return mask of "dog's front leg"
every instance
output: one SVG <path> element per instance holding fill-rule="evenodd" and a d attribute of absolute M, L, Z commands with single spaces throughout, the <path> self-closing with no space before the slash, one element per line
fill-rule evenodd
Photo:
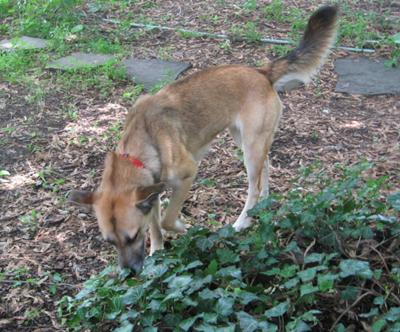
<path fill-rule="evenodd" d="M 184 233 L 186 229 L 184 225 L 178 218 L 182 205 L 185 200 L 193 182 L 195 176 L 190 176 L 180 181 L 180 183 L 175 187 L 173 189 L 170 201 L 163 220 L 162 223 L 162 228 L 168 231 L 172 231 L 178 233 Z"/>
<path fill-rule="evenodd" d="M 153 208 L 153 218 L 151 219 L 150 226 L 150 255 L 152 255 L 156 250 L 163 249 L 163 234 L 162 236 L 160 221 L 161 221 L 160 208 L 160 200 L 158 199 Z"/>

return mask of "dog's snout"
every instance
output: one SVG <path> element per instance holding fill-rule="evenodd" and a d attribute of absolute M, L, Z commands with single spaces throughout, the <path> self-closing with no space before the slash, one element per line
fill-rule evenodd
<path fill-rule="evenodd" d="M 128 268 L 132 270 L 135 274 L 139 274 L 142 270 L 145 257 L 144 240 L 140 245 L 128 246 L 119 250 L 118 249 L 119 266 L 122 268 Z"/>

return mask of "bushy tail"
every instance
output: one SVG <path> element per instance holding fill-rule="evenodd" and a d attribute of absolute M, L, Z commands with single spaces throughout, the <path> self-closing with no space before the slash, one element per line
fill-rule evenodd
<path fill-rule="evenodd" d="M 274 61 L 259 71 L 265 74 L 277 90 L 281 89 L 284 85 L 290 81 L 300 81 L 306 84 L 323 63 L 329 52 L 330 47 L 333 45 L 336 36 L 337 8 L 333 6 L 324 6 L 317 10 L 310 18 L 304 35 L 300 45 L 285 56 Z"/>

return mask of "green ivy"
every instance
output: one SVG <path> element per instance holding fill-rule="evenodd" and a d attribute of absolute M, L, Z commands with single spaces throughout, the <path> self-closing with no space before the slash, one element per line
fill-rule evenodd
<path fill-rule="evenodd" d="M 382 193 L 387 187 L 387 178 L 366 178 L 361 175 L 371 166 L 366 163 L 349 168 L 338 167 L 337 172 L 342 174 L 340 178 L 333 179 L 306 168 L 285 196 L 272 195 L 259 203 L 250 213 L 257 220 L 252 228 L 237 234 L 231 226 L 225 226 L 215 233 L 203 228 L 194 227 L 173 243 L 170 249 L 160 251 L 146 259 L 144 270 L 137 278 L 129 277 L 126 270 L 116 275 L 116 268 L 110 267 L 86 282 L 82 290 L 74 297 L 64 297 L 59 303 L 59 314 L 63 324 L 71 330 L 94 329 L 100 326 L 117 331 L 291 331 L 328 330 L 345 331 L 347 326 L 356 326 L 356 330 L 368 326 L 374 331 L 400 331 L 400 273 L 398 239 L 400 232 L 399 212 L 400 193 L 390 195 L 385 199 Z M 348 307 L 352 314 L 342 314 Z"/>

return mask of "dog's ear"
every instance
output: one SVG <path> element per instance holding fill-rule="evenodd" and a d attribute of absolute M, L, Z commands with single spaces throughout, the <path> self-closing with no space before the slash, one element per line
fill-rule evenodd
<path fill-rule="evenodd" d="M 68 201 L 71 203 L 81 205 L 88 206 L 93 204 L 95 200 L 96 196 L 96 193 L 87 191 L 75 191 L 75 190 L 70 193 Z"/>
<path fill-rule="evenodd" d="M 139 198 L 145 198 L 140 200 L 136 203 L 136 207 L 145 215 L 149 213 L 153 207 L 155 202 L 157 201 L 160 193 L 165 190 L 165 184 L 163 183 L 159 183 L 146 187 L 140 187 L 137 189 L 137 193 Z"/>

